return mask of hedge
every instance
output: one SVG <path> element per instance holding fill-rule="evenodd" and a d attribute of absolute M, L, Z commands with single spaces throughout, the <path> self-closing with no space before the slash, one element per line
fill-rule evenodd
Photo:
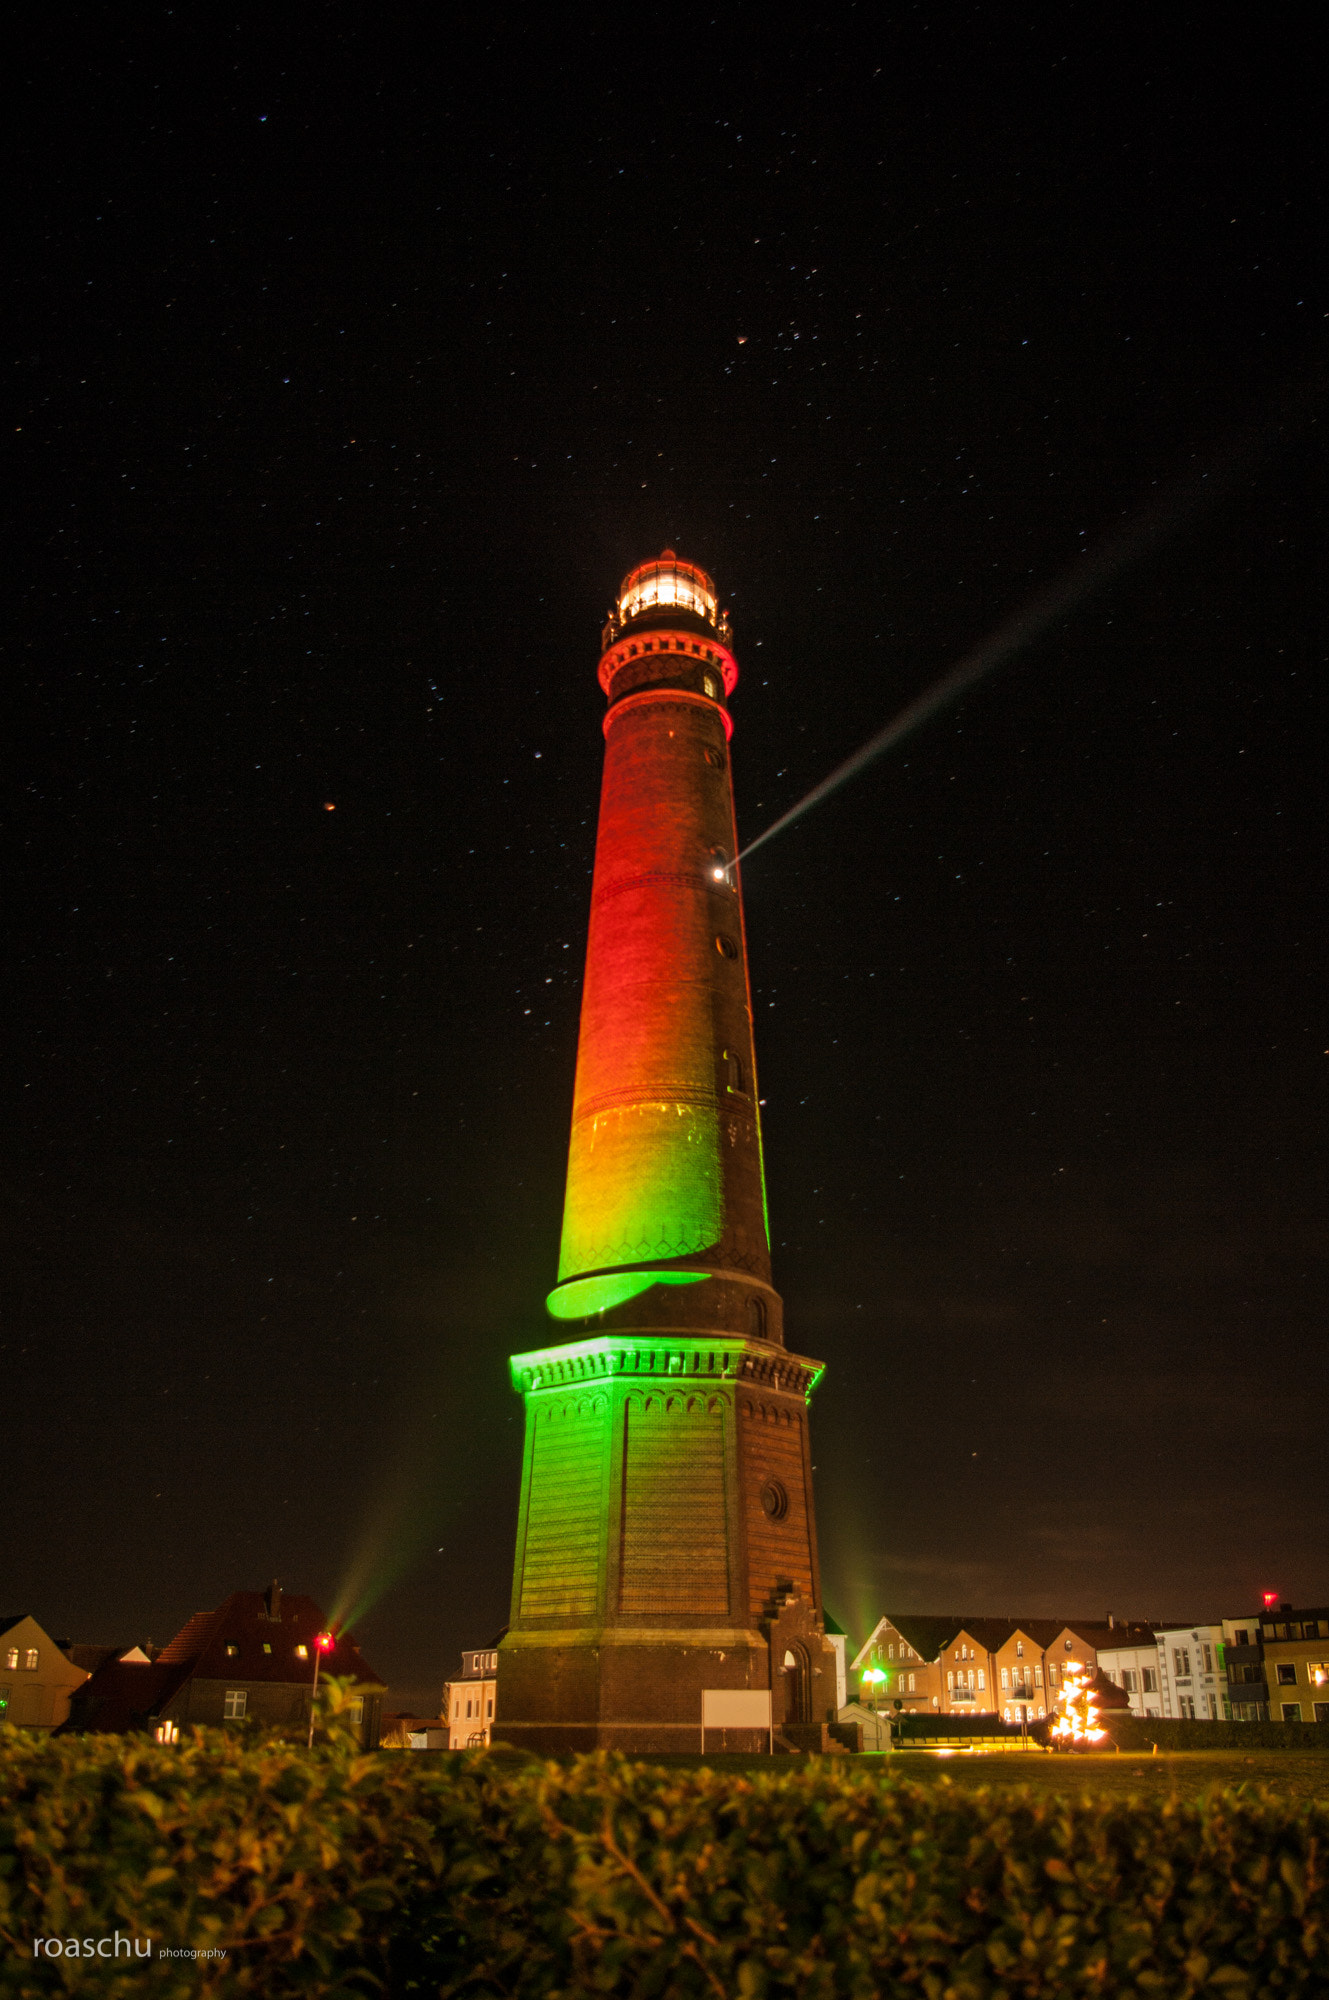
<path fill-rule="evenodd" d="M 1302 1750 L 1329 1753 L 1329 1724 L 1140 1717 L 1117 1710 L 1098 1717 L 1122 1751 L 1149 1753 L 1156 1742 L 1160 1751 Z"/>
<path fill-rule="evenodd" d="M 490 1754 L 434 1758 L 245 1742 L 202 1730 L 173 1748 L 112 1736 L 47 1739 L 7 1729 L 0 1736 L 0 1994 L 90 1992 L 120 2000 L 147 1990 L 142 1962 L 33 1957 L 33 1938 L 152 1938 L 154 1995 L 391 1995 L 632 1996 L 920 1995 L 925 2000 L 1064 2000 L 1064 1996 L 1305 1996 L 1329 1991 L 1325 1866 L 1329 1809 L 1215 1791 L 1199 1803 L 1050 1799 L 911 1782 L 892 1761 L 791 1761 L 756 1776 L 717 1768 L 666 1769 L 600 1755 L 552 1765 Z M 225 1958 L 163 1958 L 162 1951 L 225 1952 Z"/>

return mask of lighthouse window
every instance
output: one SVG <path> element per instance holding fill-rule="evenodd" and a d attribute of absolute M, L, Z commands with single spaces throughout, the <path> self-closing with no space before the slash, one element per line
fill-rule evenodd
<path fill-rule="evenodd" d="M 748 1298 L 746 1314 L 748 1334 L 752 1337 L 764 1340 L 766 1336 L 766 1312 L 764 1302 L 757 1298 Z"/>
<path fill-rule="evenodd" d="M 706 694 L 712 698 L 718 698 L 719 688 L 714 676 L 707 673 L 703 678 L 703 683 Z"/>
<path fill-rule="evenodd" d="M 762 1487 L 760 1497 L 763 1510 L 769 1519 L 778 1520 L 784 1518 L 788 1511 L 789 1502 L 787 1491 L 779 1481 L 770 1478 Z"/>
<path fill-rule="evenodd" d="M 725 958 L 731 960 L 736 960 L 739 954 L 738 947 L 735 941 L 725 934 L 717 934 L 715 941 L 717 951 Z"/>
<path fill-rule="evenodd" d="M 742 1061 L 738 1055 L 730 1051 L 725 1051 L 724 1057 L 727 1073 L 727 1086 L 730 1092 L 746 1094 L 746 1081 Z"/>
<path fill-rule="evenodd" d="M 708 765 L 714 768 L 722 768 L 724 760 L 718 751 L 709 748 L 704 751 L 704 758 Z"/>

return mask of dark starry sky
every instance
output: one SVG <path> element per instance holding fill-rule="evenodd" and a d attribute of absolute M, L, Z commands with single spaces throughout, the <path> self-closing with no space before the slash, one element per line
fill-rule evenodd
<path fill-rule="evenodd" d="M 734 615 L 739 828 L 750 839 L 1012 610 L 1254 420 L 1267 443 L 1204 515 L 749 864 L 746 888 L 777 1267 L 793 1342 L 830 1364 L 814 1408 L 827 1603 L 857 1631 L 883 1608 L 1197 1616 L 1248 1607 L 1261 1587 L 1324 1600 L 1325 1248 L 1324 645 L 1324 136 L 1307 16 L 1226 21 L 1189 4 L 1160 14 L 972 8 L 638 10 L 536 26 L 518 10 L 435 35 L 332 6 L 283 23 L 265 11 L 55 9 L 29 22 L 9 129 L 6 691 L 10 722 L 3 1330 L 7 1505 L 0 1599 L 85 1640 L 165 1638 L 190 1612 L 274 1575 L 330 1605 L 369 1592 L 362 1644 L 412 1707 L 505 1619 L 521 1437 L 505 1356 L 548 1338 L 600 762 L 599 621 L 622 572 L 667 543 L 711 568 Z"/>

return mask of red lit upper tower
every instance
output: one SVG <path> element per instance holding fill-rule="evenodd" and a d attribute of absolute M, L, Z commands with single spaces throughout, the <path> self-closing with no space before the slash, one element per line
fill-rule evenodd
<path fill-rule="evenodd" d="M 527 1399 L 526 1455 L 510 1631 L 500 1650 L 498 1735 L 538 1747 L 692 1748 L 703 1687 L 774 1688 L 777 1720 L 804 1730 L 834 1719 L 834 1669 L 823 1639 L 805 1406 L 821 1365 L 785 1352 L 781 1302 L 772 1287 L 748 977 L 728 746 L 737 666 L 710 576 L 670 552 L 629 572 L 605 628 L 599 676 L 609 707 L 558 1282 L 547 1305 L 570 1337 L 563 1345 L 513 1357 L 514 1382 Z"/>

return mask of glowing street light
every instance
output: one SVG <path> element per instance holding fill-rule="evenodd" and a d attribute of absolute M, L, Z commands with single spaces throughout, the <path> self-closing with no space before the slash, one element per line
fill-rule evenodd
<path fill-rule="evenodd" d="M 313 1686 L 307 1747 L 312 1751 L 314 1732 L 317 1691 L 321 1659 L 324 1654 L 332 1651 L 335 1646 L 335 1636 L 330 1630 L 314 1635 L 315 1656 Z"/>

